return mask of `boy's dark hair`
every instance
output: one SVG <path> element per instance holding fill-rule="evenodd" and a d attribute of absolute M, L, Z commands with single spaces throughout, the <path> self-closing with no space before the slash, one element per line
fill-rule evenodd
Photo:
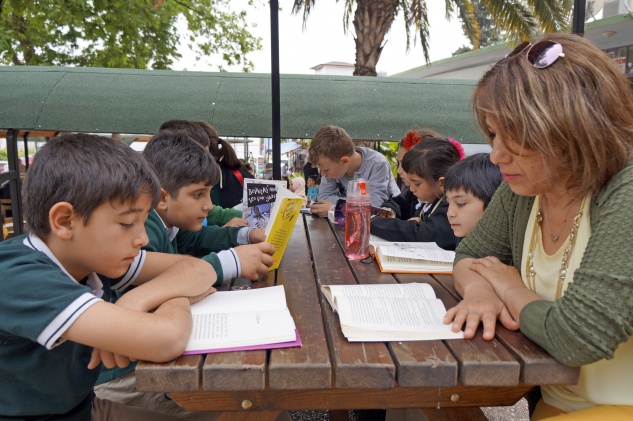
<path fill-rule="evenodd" d="M 483 201 L 485 210 L 496 190 L 503 180 L 503 177 L 497 165 L 490 162 L 490 153 L 478 153 L 465 158 L 452 166 L 446 173 L 444 183 L 444 191 L 463 189 L 466 192 Z"/>
<path fill-rule="evenodd" d="M 331 125 L 327 125 L 319 129 L 312 140 L 309 147 L 309 161 L 313 166 L 317 166 L 317 161 L 322 157 L 327 158 L 334 162 L 338 162 L 343 156 L 350 156 L 354 155 L 355 147 L 352 139 L 349 135 L 343 128 Z"/>
<path fill-rule="evenodd" d="M 402 167 L 404 171 L 418 176 L 430 182 L 434 182 L 445 175 L 448 169 L 460 159 L 458 149 L 449 141 L 442 138 L 428 138 L 417 144 L 403 156 Z"/>
<path fill-rule="evenodd" d="M 205 121 L 194 121 L 193 123 L 197 124 L 200 128 L 204 130 L 210 141 L 209 150 L 211 154 L 217 162 L 222 162 L 232 170 L 242 168 L 248 171 L 247 167 L 239 159 L 230 143 L 219 137 L 214 127 L 209 123 Z"/>
<path fill-rule="evenodd" d="M 180 131 L 173 131 L 165 130 L 159 132 L 152 137 L 143 151 L 143 155 L 154 168 L 162 186 L 172 197 L 176 198 L 181 188 L 188 185 L 202 182 L 206 185 L 215 185 L 219 180 L 220 168 L 209 152 L 194 140 Z"/>
<path fill-rule="evenodd" d="M 79 133 L 61 135 L 49 140 L 36 154 L 25 178 L 23 189 L 24 214 L 29 232 L 40 237 L 50 234 L 49 212 L 54 205 L 61 202 L 69 202 L 73 207 L 75 212 L 83 217 L 83 223 L 87 223 L 93 211 L 104 202 L 117 203 L 134 202 L 143 194 L 149 194 L 152 198 L 152 206 L 156 205 L 160 196 L 160 183 L 151 168 L 139 153 L 118 140 L 99 136 Z"/>
<path fill-rule="evenodd" d="M 309 178 L 307 179 L 312 179 L 315 183 L 316 184 L 318 180 L 319 177 L 315 175 L 311 175 L 307 177 Z"/>
<path fill-rule="evenodd" d="M 169 120 L 163 123 L 160 127 L 159 131 L 167 130 L 176 131 L 181 131 L 188 136 L 197 142 L 206 149 L 209 150 L 210 143 L 210 139 L 206 132 L 197 124 L 195 122 L 187 120 L 175 120 Z"/>

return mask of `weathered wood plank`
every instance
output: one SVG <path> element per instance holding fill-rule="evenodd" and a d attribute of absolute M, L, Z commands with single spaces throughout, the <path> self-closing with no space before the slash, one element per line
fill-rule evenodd
<path fill-rule="evenodd" d="M 541 384 L 560 385 L 577 384 L 580 372 L 579 368 L 565 366 L 557 361 L 541 347 L 530 340 L 518 331 L 510 331 L 497 322 L 495 339 L 504 345 L 521 363 L 520 381 L 525 384 L 537 385 Z M 455 288 L 452 276 L 442 275 L 433 275 L 444 288 L 456 298 L 461 299 Z"/>
<path fill-rule="evenodd" d="M 137 390 L 146 392 L 153 391 L 168 391 L 188 392 L 195 391 L 199 389 L 201 374 L 202 356 L 198 355 L 192 355 L 188 356 L 182 356 L 170 362 L 164 363 L 156 363 L 141 361 L 138 364 L 135 371 Z"/>
<path fill-rule="evenodd" d="M 241 411 L 246 400 L 252 411 L 301 410 L 345 410 L 351 408 L 377 409 L 386 408 L 435 408 L 501 406 L 514 405 L 532 386 L 521 385 L 514 387 L 471 387 L 465 388 L 460 386 L 451 388 L 395 388 L 383 390 L 351 389 L 334 389 L 303 391 L 297 390 L 274 390 L 267 388 L 262 391 L 246 391 L 238 393 L 223 392 L 169 393 L 171 397 L 180 405 L 189 410 L 208 410 Z"/>
<path fill-rule="evenodd" d="M 301 215 L 298 221 L 282 260 L 280 268 L 277 272 L 277 284 L 285 285 L 285 290 L 289 309 L 302 339 L 302 348 L 284 348 L 272 350 L 270 354 L 269 371 L 269 388 L 274 389 L 320 389 L 332 387 L 332 369 L 327 344 L 324 339 L 325 332 L 311 260 L 311 256 L 304 224 L 304 219 Z"/>
<path fill-rule="evenodd" d="M 336 388 L 347 388 L 386 389 L 393 387 L 395 380 L 395 367 L 385 343 L 351 343 L 346 340 L 342 333 L 338 316 L 332 310 L 330 305 L 319 290 L 321 307 L 323 311 L 324 321 L 331 359 L 334 369 L 334 381 Z M 327 219 L 310 216 L 306 218 L 306 224 L 315 267 L 316 282 L 319 288 L 323 285 L 338 284 L 356 284 L 356 280 L 353 275 L 334 235 L 328 226 Z"/>

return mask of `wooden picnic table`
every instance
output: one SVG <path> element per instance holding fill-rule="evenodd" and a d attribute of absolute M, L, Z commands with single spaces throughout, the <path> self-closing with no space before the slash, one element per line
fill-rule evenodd
<path fill-rule="evenodd" d="M 450 275 L 393 275 L 380 272 L 376 263 L 366 264 L 359 261 L 348 261 L 343 254 L 343 229 L 325 219 L 307 215 L 299 218 L 279 269 L 264 280 L 254 283 L 242 279 L 235 281 L 255 288 L 284 284 L 289 308 L 303 341 L 303 347 L 184 356 L 165 364 L 141 362 L 136 369 L 137 389 L 144 391 L 164 391 L 181 406 L 190 410 L 225 411 L 220 419 L 274 420 L 283 410 L 330 410 L 330 419 L 347 419 L 347 409 L 420 408 L 429 419 L 486 419 L 478 407 L 513 405 L 535 385 L 576 384 L 580 370 L 561 365 L 546 352 L 519 332 L 509 331 L 498 325 L 496 339 L 484 342 L 480 334 L 473 340 L 465 340 L 350 343 L 342 334 L 338 317 L 320 291 L 320 285 L 428 282 L 449 309 L 459 300 Z"/>

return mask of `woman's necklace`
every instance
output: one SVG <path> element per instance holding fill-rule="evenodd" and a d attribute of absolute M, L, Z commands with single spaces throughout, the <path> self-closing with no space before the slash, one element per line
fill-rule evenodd
<path fill-rule="evenodd" d="M 542 205 L 544 205 L 539 208 L 539 213 L 542 217 L 542 220 L 545 221 L 547 228 L 548 232 L 548 236 L 552 242 L 552 243 L 556 243 L 558 240 L 562 231 L 562 227 L 558 234 L 553 234 L 553 232 L 550 226 L 549 222 L 549 218 L 547 218 L 545 213 L 542 211 L 542 207 L 546 205 L 547 205 L 547 200 L 545 195 L 541 196 L 542 200 Z M 567 215 L 569 212 L 568 210 L 563 221 L 563 224 L 565 224 L 567 220 Z"/>
<path fill-rule="evenodd" d="M 567 245 L 563 253 L 560 270 L 559 271 L 555 299 L 558 300 L 562 295 L 562 290 L 569 264 L 569 260 L 574 247 L 580 222 L 582 216 L 585 199 L 583 198 L 577 214 L 574 218 Z M 532 291 L 536 293 L 536 271 L 533 263 L 537 237 L 537 232 L 539 228 L 542 230 L 542 223 L 544 219 L 541 207 L 539 205 L 539 210 L 537 214 L 528 251 L 526 269 L 527 267 L 527 278 L 528 288 Z"/>

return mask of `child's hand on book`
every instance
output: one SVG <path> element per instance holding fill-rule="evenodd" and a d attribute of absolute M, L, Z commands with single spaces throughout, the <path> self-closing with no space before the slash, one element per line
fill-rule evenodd
<path fill-rule="evenodd" d="M 253 280 L 257 280 L 260 274 L 266 274 L 269 272 L 269 268 L 273 263 L 274 246 L 267 242 L 262 242 L 258 244 L 244 245 L 233 248 L 239 257 L 241 272 L 241 277 Z"/>
<path fill-rule="evenodd" d="M 254 228 L 250 230 L 249 235 L 249 240 L 251 244 L 256 244 L 264 242 L 266 240 L 266 236 L 265 231 L 263 228 Z"/>

